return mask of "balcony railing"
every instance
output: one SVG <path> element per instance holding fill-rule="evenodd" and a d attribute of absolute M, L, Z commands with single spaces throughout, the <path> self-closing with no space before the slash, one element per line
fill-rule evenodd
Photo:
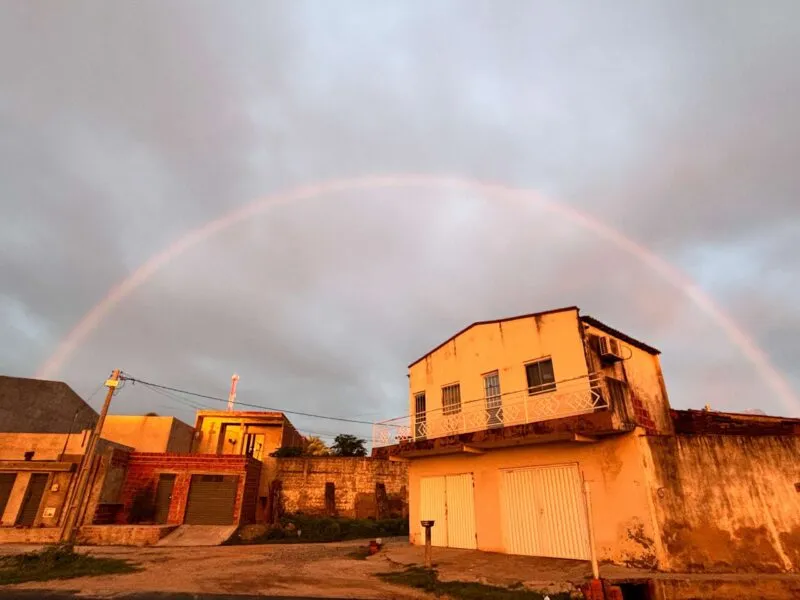
<path fill-rule="evenodd" d="M 436 409 L 373 424 L 373 448 L 401 443 L 454 435 L 507 426 L 525 424 L 590 413 L 608 407 L 608 398 L 603 377 L 597 373 L 587 376 L 555 383 L 555 389 L 546 391 L 531 391 L 527 389 L 461 403 L 459 411 Z"/>

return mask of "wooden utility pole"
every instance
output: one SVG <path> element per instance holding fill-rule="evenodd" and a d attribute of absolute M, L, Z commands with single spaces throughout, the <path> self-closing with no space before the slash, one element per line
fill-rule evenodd
<path fill-rule="evenodd" d="M 70 543 L 74 542 L 79 528 L 82 515 L 86 508 L 87 498 L 87 486 L 92 468 L 95 461 L 97 445 L 100 437 L 113 395 L 119 384 L 121 370 L 115 369 L 105 384 L 108 389 L 104 403 L 94 430 L 91 436 L 79 470 L 75 492 L 72 497 L 64 523 L 61 538 L 63 542 Z"/>

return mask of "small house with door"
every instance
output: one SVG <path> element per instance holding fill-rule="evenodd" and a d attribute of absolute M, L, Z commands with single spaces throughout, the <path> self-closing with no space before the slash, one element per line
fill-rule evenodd
<path fill-rule="evenodd" d="M 378 423 L 374 427 L 373 456 L 408 463 L 411 543 L 424 542 L 420 520 L 433 520 L 433 545 L 589 561 L 593 546 L 600 561 L 650 568 L 685 569 L 695 566 L 790 570 L 800 568 L 800 495 L 795 490 L 800 446 L 800 420 L 715 413 L 712 422 L 670 408 L 657 349 L 581 313 L 576 306 L 502 319 L 473 323 L 409 365 L 409 416 Z M 753 496 L 749 491 L 767 484 L 780 502 Z M 746 546 L 757 530 L 760 545 Z"/>

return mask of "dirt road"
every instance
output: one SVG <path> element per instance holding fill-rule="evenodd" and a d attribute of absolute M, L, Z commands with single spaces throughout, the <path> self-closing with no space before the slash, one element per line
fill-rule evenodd
<path fill-rule="evenodd" d="M 137 573 L 44 582 L 36 582 L 0 587 L 0 597 L 7 593 L 30 590 L 75 591 L 85 594 L 103 596 L 153 592 L 168 593 L 214 594 L 373 599 L 382 598 L 415 599 L 428 597 L 413 590 L 384 583 L 373 574 L 398 568 L 394 564 L 380 557 L 360 561 L 347 556 L 365 542 L 342 542 L 329 544 L 265 545 L 192 548 L 159 547 L 141 548 L 115 547 L 96 547 L 79 549 L 95 555 L 128 559 L 144 569 Z M 4 553 L 13 552 L 14 548 L 4 547 Z M 397 544 L 408 543 L 398 539 Z"/>

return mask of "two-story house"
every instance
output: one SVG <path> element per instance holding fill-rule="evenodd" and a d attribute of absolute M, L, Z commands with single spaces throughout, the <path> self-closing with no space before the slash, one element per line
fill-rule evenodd
<path fill-rule="evenodd" d="M 593 523 L 601 557 L 620 559 L 624 553 L 642 550 L 625 537 L 625 532 L 649 531 L 648 495 L 633 431 L 671 432 L 669 408 L 659 360 L 659 351 L 569 307 L 470 325 L 409 365 L 410 417 L 375 425 L 375 455 L 409 461 L 409 498 L 412 542 L 422 540 L 421 519 L 434 519 L 433 545 L 588 560 L 590 552 L 584 481 L 589 483 L 596 513 L 605 517 Z"/>

